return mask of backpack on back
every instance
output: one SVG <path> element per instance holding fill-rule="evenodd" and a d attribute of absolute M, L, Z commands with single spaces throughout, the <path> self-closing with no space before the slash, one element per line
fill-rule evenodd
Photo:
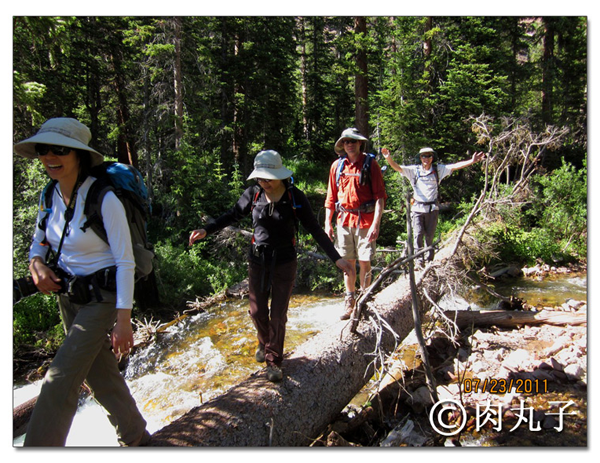
<path fill-rule="evenodd" d="M 371 184 L 371 166 L 372 160 L 376 158 L 375 154 L 370 153 L 366 153 L 366 157 L 363 164 L 360 175 L 359 180 L 359 185 Z M 339 181 L 341 176 L 344 169 L 345 163 L 347 161 L 347 157 L 348 156 L 344 155 L 340 157 L 337 168 L 336 177 L 336 185 L 339 186 Z"/>
<path fill-rule="evenodd" d="M 372 162 L 376 157 L 376 155 L 371 153 L 365 153 L 366 155 L 359 177 L 359 184 L 364 185 L 368 184 L 372 191 L 371 174 L 371 166 Z M 345 164 L 348 156 L 344 155 L 339 158 L 336 174 L 336 184 L 339 188 L 339 181 L 344 169 Z M 375 209 L 376 200 L 370 200 L 360 205 L 358 210 L 361 212 L 373 213 Z M 336 210 L 341 210 L 341 205 L 338 200 L 336 204 Z"/>
<path fill-rule="evenodd" d="M 436 180 L 436 191 L 437 189 L 436 197 L 436 201 L 440 202 L 440 182 L 438 168 L 438 164 L 434 162 L 433 164 L 432 162 L 432 172 Z M 412 184 L 415 189 L 417 181 L 421 178 L 431 174 L 423 175 L 421 175 L 421 171 L 420 168 L 417 168 L 417 177 L 413 180 Z"/>
<path fill-rule="evenodd" d="M 152 272 L 154 255 L 152 244 L 147 240 L 147 222 L 151 211 L 151 207 L 148 200 L 148 193 L 141 174 L 137 169 L 130 165 L 116 162 L 105 162 L 93 168 L 90 174 L 98 179 L 90 186 L 84 207 L 84 214 L 87 219 L 82 228 L 84 232 L 89 228 L 108 244 L 107 232 L 104 227 L 101 209 L 103 199 L 108 191 L 113 191 L 124 207 L 131 235 L 133 252 L 135 261 L 135 280 L 137 281 L 146 277 Z M 43 200 L 46 210 L 51 211 L 53 191 L 57 181 L 51 181 L 43 191 Z M 45 231 L 45 219 L 38 225 Z"/>

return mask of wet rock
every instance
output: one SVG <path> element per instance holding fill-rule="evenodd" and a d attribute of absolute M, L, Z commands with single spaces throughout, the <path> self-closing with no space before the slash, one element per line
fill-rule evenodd
<path fill-rule="evenodd" d="M 553 369 L 552 366 L 544 361 L 543 361 L 538 365 L 538 369 L 543 370 L 551 370 Z"/>
<path fill-rule="evenodd" d="M 463 347 L 459 348 L 457 353 L 457 357 L 456 357 L 459 362 L 464 362 L 468 359 L 469 355 L 467 351 L 463 348 L 461 348 Z"/>
<path fill-rule="evenodd" d="M 479 373 L 489 371 L 489 364 L 483 360 L 479 360 L 472 363 L 469 368 L 470 372 L 476 375 Z"/>
<path fill-rule="evenodd" d="M 531 276 L 539 275 L 543 272 L 539 265 L 536 265 L 536 266 L 528 268 L 526 267 L 522 268 L 521 271 L 523 275 L 528 277 Z"/>
<path fill-rule="evenodd" d="M 492 364 L 496 363 L 497 362 L 501 362 L 506 355 L 506 349 L 500 348 L 502 349 L 486 350 L 483 354 L 483 356 L 484 360 Z"/>
<path fill-rule="evenodd" d="M 567 299 L 561 306 L 564 310 L 569 311 L 575 311 L 586 305 L 586 301 L 578 301 L 571 299 Z"/>
<path fill-rule="evenodd" d="M 567 366 L 566 366 L 564 370 L 564 372 L 566 375 L 577 379 L 580 380 L 584 378 L 585 374 L 584 370 L 578 365 L 576 364 L 571 364 Z"/>
<path fill-rule="evenodd" d="M 341 435 L 334 431 L 332 431 L 327 437 L 327 444 L 325 444 L 329 447 L 352 447 L 357 445 L 352 443 L 351 443 L 344 439 Z"/>
<path fill-rule="evenodd" d="M 545 429 L 550 429 L 555 428 L 559 426 L 559 422 L 552 416 L 546 415 L 543 420 L 542 423 L 542 428 Z"/>
<path fill-rule="evenodd" d="M 422 386 L 411 393 L 410 397 L 407 401 L 416 413 L 420 413 L 424 411 L 426 407 L 427 407 L 433 404 L 433 400 L 430 392 L 428 386 Z"/>
<path fill-rule="evenodd" d="M 564 382 L 568 380 L 568 378 L 566 374 L 562 371 L 557 370 L 553 370 L 551 373 L 552 377 L 558 382 Z"/>
<path fill-rule="evenodd" d="M 559 362 L 553 357 L 549 359 L 552 369 L 559 371 L 564 371 L 564 365 Z"/>
<path fill-rule="evenodd" d="M 450 383 L 452 384 L 438 386 L 436 389 L 440 401 L 454 400 L 453 399 L 460 394 L 459 385 L 455 383 Z"/>
<path fill-rule="evenodd" d="M 414 423 L 411 419 L 405 422 L 400 424 L 392 430 L 384 440 L 380 444 L 381 447 L 406 446 L 419 447 L 424 445 L 427 440 L 427 438 L 420 434 L 415 429 Z"/>
<path fill-rule="evenodd" d="M 561 336 L 555 342 L 552 346 L 545 351 L 545 356 L 548 357 L 552 357 L 565 348 L 565 346 L 568 346 L 570 340 L 565 337 Z"/>
<path fill-rule="evenodd" d="M 546 370 L 538 368 L 532 372 L 533 377 L 538 380 L 542 381 L 543 380 L 552 381 L 554 378 L 551 373 L 550 373 Z"/>
<path fill-rule="evenodd" d="M 527 350 L 523 349 L 518 349 L 507 356 L 502 365 L 506 369 L 514 371 L 520 370 L 527 369 L 531 366 L 532 361 L 531 354 Z"/>

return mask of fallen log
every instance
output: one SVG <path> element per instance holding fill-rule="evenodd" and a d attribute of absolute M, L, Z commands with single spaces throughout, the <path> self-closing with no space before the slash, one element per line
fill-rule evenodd
<path fill-rule="evenodd" d="M 13 411 L 13 435 L 15 438 L 25 433 L 28 423 L 34 408 L 37 401 L 37 396 L 15 407 Z"/>
<path fill-rule="evenodd" d="M 381 357 L 392 352 L 398 344 L 414 327 L 411 306 L 410 286 L 407 279 L 400 279 L 379 293 L 368 307 L 355 333 L 351 332 L 349 322 L 338 322 L 309 340 L 286 358 L 283 365 L 284 378 L 279 384 L 266 381 L 264 370 L 254 374 L 222 395 L 192 410 L 152 435 L 149 446 L 309 446 L 315 437 L 319 436 L 368 381 L 372 376 Z"/>
<path fill-rule="evenodd" d="M 518 311 L 488 310 L 478 311 L 463 310 L 459 311 L 444 311 L 445 316 L 456 323 L 459 328 L 464 328 L 472 325 L 477 326 L 488 326 L 493 325 L 512 328 L 521 325 L 549 324 L 556 325 L 581 325 L 587 323 L 587 316 L 586 312 L 570 312 L 543 310 L 539 311 Z"/>

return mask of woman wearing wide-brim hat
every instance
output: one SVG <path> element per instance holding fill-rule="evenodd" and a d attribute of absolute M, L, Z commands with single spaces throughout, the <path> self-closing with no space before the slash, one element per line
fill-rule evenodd
<path fill-rule="evenodd" d="M 115 426 L 120 444 L 130 446 L 143 444 L 149 437 L 144 420 L 119 370 L 116 356 L 126 355 L 134 344 L 131 322 L 135 265 L 128 223 L 123 206 L 113 191 L 107 193 L 102 203 L 102 214 L 110 246 L 90 229 L 84 232 L 83 225 L 87 219 L 84 213 L 85 198 L 96 178 L 90 175 L 91 167 L 103 163 L 103 155 L 89 146 L 92 134 L 85 125 L 73 118 L 54 118 L 45 122 L 35 135 L 14 145 L 15 153 L 28 159 L 39 159 L 49 176 L 56 182 L 51 194 L 52 203 L 49 211 L 43 192 L 40 198 L 40 207 L 29 257 L 32 280 L 39 291 L 45 294 L 55 293 L 66 335 L 47 372 L 26 432 L 24 446 L 64 446 L 77 408 L 80 387 L 84 381 L 90 386 L 96 400 L 108 411 L 111 423 Z M 95 273 L 116 267 L 116 279 L 110 287 L 98 286 L 96 291 L 89 291 L 90 279 Z M 82 284 L 66 287 L 66 281 Z M 47 260 L 50 249 L 53 255 L 52 261 Z"/>
<path fill-rule="evenodd" d="M 301 223 L 336 265 L 345 272 L 352 271 L 350 264 L 341 257 L 319 224 L 304 193 L 293 185 L 290 179 L 292 172 L 283 166 L 281 156 L 274 150 L 265 150 L 257 154 L 254 163 L 254 169 L 248 178 L 256 180 L 257 184 L 247 188 L 232 209 L 201 229 L 193 230 L 189 238 L 189 245 L 251 214 L 254 232 L 249 252 L 249 285 L 250 315 L 257 330 L 258 346 L 255 356 L 257 362 L 267 362 L 267 380 L 276 382 L 283 378 L 282 368 L 285 332 L 289 303 L 296 276 L 297 264 L 296 245 L 297 222 Z M 272 304 L 269 311 L 269 297 Z"/>

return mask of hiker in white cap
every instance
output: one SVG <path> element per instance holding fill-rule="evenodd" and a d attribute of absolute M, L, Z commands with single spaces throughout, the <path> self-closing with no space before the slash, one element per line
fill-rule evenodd
<path fill-rule="evenodd" d="M 293 185 L 291 180 L 292 172 L 283 166 L 281 155 L 272 149 L 258 152 L 254 162 L 254 169 L 248 178 L 256 180 L 257 184 L 247 188 L 232 209 L 204 227 L 190 232 L 189 245 L 238 221 L 251 214 L 254 232 L 249 252 L 249 287 L 250 315 L 257 330 L 258 346 L 255 356 L 257 362 L 267 362 L 267 380 L 274 382 L 280 381 L 283 377 L 282 367 L 288 306 L 295 280 L 297 267 L 296 240 L 298 221 L 312 235 L 336 266 L 345 272 L 354 270 L 347 260 L 342 259 L 330 240 L 319 224 L 304 193 Z M 269 311 L 269 297 L 272 305 Z"/>
<path fill-rule="evenodd" d="M 445 165 L 440 163 L 434 163 L 436 153 L 431 147 L 425 147 L 420 150 L 419 154 L 421 165 L 401 166 L 393 160 L 387 147 L 382 149 L 382 154 L 392 168 L 408 178 L 413 188 L 411 216 L 414 238 L 414 252 L 416 253 L 425 246 L 428 247 L 432 245 L 437 225 L 439 213 L 439 185 L 440 181 L 455 171 L 472 165 L 482 160 L 486 155 L 482 152 L 477 152 L 473 154 L 472 158 L 452 164 Z M 427 254 L 422 256 L 418 262 L 421 266 L 427 261 L 432 261 L 436 252 L 432 248 Z"/>
<path fill-rule="evenodd" d="M 56 293 L 60 312 L 66 335 L 48 370 L 27 429 L 24 446 L 64 446 L 77 408 L 80 388 L 85 380 L 95 398 L 109 412 L 109 419 L 116 429 L 119 443 L 125 446 L 137 446 L 149 440 L 145 422 L 119 370 L 117 356 L 126 355 L 134 344 L 131 322 L 135 266 L 128 223 L 123 206 L 112 191 L 107 193 L 102 203 L 104 225 L 108 233 L 110 246 L 92 231 L 83 232 L 85 197 L 96 179 L 89 174 L 92 167 L 103 163 L 103 155 L 89 146 L 92 134 L 84 124 L 72 118 L 56 118 L 46 121 L 35 135 L 14 145 L 15 154 L 31 159 L 39 159 L 53 182 L 50 210 L 44 192 L 40 198 L 40 207 L 29 257 L 32 280 L 39 291 L 45 294 Z M 109 287 L 99 285 L 96 291 L 90 291 L 90 282 L 95 273 L 116 267 L 116 277 Z"/>
<path fill-rule="evenodd" d="M 335 236 L 332 221 L 337 212 L 337 248 L 341 255 L 355 266 L 357 259 L 359 264 L 359 282 L 361 290 L 365 290 L 371 283 L 371 261 L 374 256 L 386 195 L 381 169 L 372 156 L 365 153 L 367 138 L 360 134 L 356 128 L 349 128 L 344 130 L 334 146 L 334 150 L 339 157 L 330 167 L 328 189 L 325 204 L 325 230 L 332 240 Z M 346 292 L 344 312 L 339 319 L 345 320 L 350 318 L 355 306 L 356 269 L 352 274 L 347 274 L 344 279 Z"/>

